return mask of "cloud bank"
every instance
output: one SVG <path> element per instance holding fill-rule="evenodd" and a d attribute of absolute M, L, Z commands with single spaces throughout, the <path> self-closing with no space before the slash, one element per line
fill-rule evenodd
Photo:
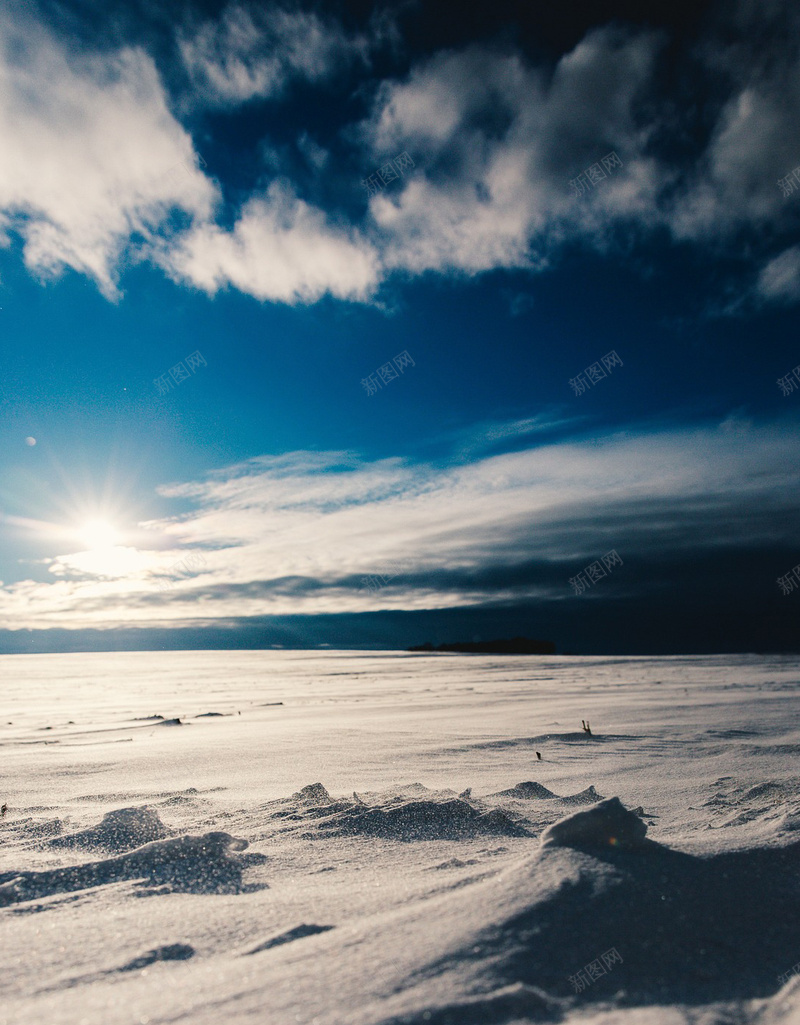
<path fill-rule="evenodd" d="M 115 298 L 121 265 L 132 258 L 135 240 L 147 250 L 169 238 L 168 215 L 177 209 L 190 219 L 206 220 L 212 213 L 217 187 L 198 169 L 191 137 L 170 112 L 167 97 L 152 58 L 140 48 L 122 48 L 106 54 L 71 55 L 64 43 L 30 18 L 15 18 L 7 12 L 0 14 L 0 130 L 4 141 L 0 155 L 0 229 L 4 229 L 6 245 L 11 231 L 22 239 L 25 263 L 36 276 L 51 277 L 68 267 L 95 280 L 105 295 Z"/>
<path fill-rule="evenodd" d="M 323 81 L 342 71 L 352 61 L 365 62 L 372 44 L 365 35 L 349 36 L 337 22 L 316 13 L 277 7 L 250 7 L 235 4 L 227 6 L 216 21 L 207 21 L 191 30 L 178 30 L 180 54 L 192 82 L 195 101 L 215 106 L 235 106 L 252 99 L 278 96 L 292 80 Z"/>
<path fill-rule="evenodd" d="M 701 113 L 691 96 L 673 95 L 664 87 L 666 35 L 618 26 L 595 29 L 554 63 L 536 62 L 515 48 L 476 44 L 414 56 L 405 70 L 372 79 L 371 55 L 393 32 L 388 20 L 357 34 L 330 17 L 281 7 L 228 6 L 216 20 L 176 26 L 172 43 L 185 71 L 186 95 L 170 96 L 153 56 L 140 44 L 77 54 L 32 16 L 0 16 L 0 121 L 6 142 L 0 155 L 0 228 L 22 240 L 26 265 L 40 277 L 68 268 L 91 277 L 109 298 L 117 296 L 120 274 L 133 260 L 151 260 L 177 281 L 212 294 L 229 286 L 265 302 L 312 303 L 324 296 L 370 303 L 393 274 L 477 275 L 496 269 L 542 271 L 576 243 L 602 252 L 629 253 L 637 242 L 663 237 L 742 262 L 740 279 L 754 303 L 797 301 L 800 287 L 792 235 L 800 225 L 800 195 L 785 197 L 776 182 L 800 164 L 794 129 L 800 115 L 800 18 L 770 5 L 755 7 L 741 0 L 676 59 L 708 95 Z M 364 118 L 348 123 L 345 110 L 324 148 L 304 133 L 297 142 L 312 176 L 298 179 L 289 165 L 263 168 L 263 179 L 226 197 L 224 184 L 201 170 L 192 137 L 174 111 L 215 109 L 224 117 L 249 102 L 290 103 L 293 82 L 324 91 L 334 75 L 370 100 Z M 357 183 L 402 151 L 413 156 L 415 168 L 368 198 Z M 612 151 L 622 165 L 576 194 L 570 183 Z"/>
<path fill-rule="evenodd" d="M 348 452 L 296 453 L 250 460 L 196 481 L 164 485 L 161 495 L 192 506 L 191 512 L 141 525 L 159 546 L 122 544 L 109 552 L 62 552 L 47 561 L 52 583 L 26 580 L 0 588 L 0 620 L 5 628 L 152 626 L 200 625 L 251 616 L 454 608 L 526 601 L 563 602 L 571 597 L 569 578 L 613 548 L 627 565 L 655 567 L 649 583 L 615 569 L 612 586 L 629 595 L 660 585 L 661 566 L 712 552 L 791 547 L 796 541 L 790 527 L 798 515 L 800 426 L 793 422 L 761 426 L 727 421 L 721 425 L 579 438 L 446 466 L 389 459 L 369 463 Z M 394 577 L 375 591 L 364 582 L 372 574 Z M 764 588 L 774 589 L 776 583 L 765 574 Z"/>

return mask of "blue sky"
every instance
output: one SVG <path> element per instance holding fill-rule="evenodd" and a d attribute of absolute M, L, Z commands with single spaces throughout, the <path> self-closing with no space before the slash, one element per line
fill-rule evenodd
<path fill-rule="evenodd" d="M 456 5 L 175 4 L 166 15 L 150 2 L 99 5 L 67 2 L 9 3 L 0 15 L 0 366 L 0 650 L 293 644 L 388 647 L 517 633 L 550 637 L 566 651 L 796 650 L 800 552 L 797 529 L 800 384 L 798 321 L 800 278 L 800 169 L 800 15 L 778 2 L 678 5 L 580 4 L 562 13 L 502 2 L 467 18 Z M 612 550 L 619 560 L 586 576 Z"/>

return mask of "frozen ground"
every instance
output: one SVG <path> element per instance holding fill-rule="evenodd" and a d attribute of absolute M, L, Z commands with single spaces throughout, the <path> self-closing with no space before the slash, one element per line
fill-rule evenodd
<path fill-rule="evenodd" d="M 178 653 L 2 657 L 2 800 L 9 806 L 0 824 L 0 1023 L 99 1025 L 174 1023 L 316 1023 L 320 1025 L 511 1025 L 524 1022 L 800 1023 L 800 976 L 779 980 L 800 962 L 800 660 L 767 657 L 619 658 L 520 657 L 282 652 Z"/>

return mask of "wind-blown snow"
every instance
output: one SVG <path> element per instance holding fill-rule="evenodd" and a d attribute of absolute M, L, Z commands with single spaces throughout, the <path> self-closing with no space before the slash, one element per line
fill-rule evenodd
<path fill-rule="evenodd" d="M 645 659 L 281 652 L 210 652 L 0 657 L 6 701 L 0 735 L 6 814 L 0 821 L 0 917 L 3 921 L 0 1025 L 154 1025 L 158 1022 L 347 1025 L 513 1025 L 526 1022 L 735 1022 L 763 1025 L 800 1021 L 800 978 L 783 979 L 800 961 L 800 789 L 799 660 L 743 656 Z"/>

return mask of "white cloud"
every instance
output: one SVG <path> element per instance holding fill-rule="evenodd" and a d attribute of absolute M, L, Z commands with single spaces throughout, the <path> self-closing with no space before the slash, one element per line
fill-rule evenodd
<path fill-rule="evenodd" d="M 795 246 L 786 250 L 768 262 L 760 272 L 757 285 L 757 292 L 763 299 L 778 302 L 782 301 L 791 302 L 800 300 L 800 246 Z"/>
<path fill-rule="evenodd" d="M 758 241 L 753 254 L 796 230 L 799 214 L 783 197 L 776 181 L 799 163 L 795 127 L 800 119 L 800 34 L 797 16 L 776 29 L 777 4 L 761 12 L 750 4 L 741 3 L 741 35 L 736 43 L 706 40 L 696 55 L 706 75 L 707 109 L 713 114 L 708 141 L 695 157 L 672 163 L 661 144 L 696 130 L 697 112 L 656 93 L 660 36 L 605 28 L 593 31 L 558 61 L 551 73 L 527 65 L 518 54 L 494 52 L 478 45 L 460 52 L 441 53 L 413 68 L 405 82 L 384 83 L 362 136 L 377 162 L 407 148 L 416 158 L 419 169 L 402 184 L 393 183 L 371 199 L 370 206 L 385 267 L 421 273 L 427 270 L 476 274 L 499 267 L 539 270 L 551 264 L 565 243 L 579 241 L 604 251 L 616 245 L 624 225 L 626 246 L 659 228 L 713 252 L 741 253 L 743 236 Z M 613 148 L 625 165 L 582 196 L 572 198 L 566 183 Z M 788 256 L 762 276 L 761 298 L 796 299 L 792 287 L 770 288 L 770 275 L 788 267 Z M 769 21 L 770 60 L 760 54 L 755 41 Z"/>
<path fill-rule="evenodd" d="M 713 114 L 708 141 L 695 164 L 683 170 L 681 187 L 665 206 L 666 221 L 674 236 L 712 249 L 742 252 L 742 239 L 773 247 L 777 238 L 797 232 L 798 210 L 785 200 L 777 182 L 800 163 L 796 126 L 800 117 L 800 21 L 797 9 L 778 0 L 735 0 L 714 34 L 700 42 L 694 56 L 704 75 L 704 105 L 706 115 Z M 694 111 L 680 111 L 688 126 L 693 115 L 697 120 L 697 130 L 705 129 Z"/>
<path fill-rule="evenodd" d="M 435 54 L 412 66 L 406 78 L 380 84 L 368 120 L 342 134 L 362 147 L 363 176 L 406 149 L 418 165 L 370 199 L 367 216 L 357 223 L 320 206 L 274 168 L 236 210 L 232 229 L 216 223 L 220 197 L 216 185 L 197 168 L 191 137 L 174 117 L 151 56 L 135 46 L 77 56 L 33 20 L 0 15 L 0 232 L 22 236 L 26 263 L 38 275 L 56 274 L 66 265 L 93 278 L 109 298 L 115 296 L 120 269 L 133 259 L 152 259 L 174 277 L 210 293 L 231 286 L 265 301 L 311 303 L 326 294 L 345 300 L 371 301 L 392 272 L 478 275 L 497 268 L 543 270 L 575 241 L 609 252 L 622 238 L 628 248 L 658 227 L 702 247 L 740 252 L 743 231 L 758 239 L 748 250 L 762 263 L 797 223 L 798 210 L 782 197 L 775 182 L 798 162 L 793 126 L 800 120 L 800 66 L 789 40 L 771 61 L 742 59 L 753 47 L 707 42 L 699 55 L 722 92 L 707 144 L 697 158 L 678 167 L 655 155 L 662 140 L 694 129 L 691 111 L 677 111 L 655 93 L 661 36 L 612 28 L 595 29 L 551 67 L 534 67 L 518 53 L 479 45 Z M 362 58 L 390 32 L 391 22 L 371 24 L 364 36 L 349 35 L 337 22 L 318 14 L 237 4 L 178 39 L 199 102 L 232 106 L 254 97 L 277 96 L 293 77 L 322 85 L 335 70 Z M 763 268 L 757 289 L 761 301 L 796 301 L 796 292 L 783 276 L 792 260 L 783 254 Z M 573 195 L 568 182 L 613 150 L 624 164 L 581 196 Z M 312 178 L 336 170 L 326 150 L 303 134 L 298 142 Z M 755 7 L 741 0 L 737 16 L 753 19 Z M 168 216 L 174 206 L 185 212 L 179 230 Z"/>
<path fill-rule="evenodd" d="M 550 77 L 527 66 L 518 54 L 500 53 L 480 46 L 440 54 L 412 70 L 407 81 L 383 83 L 370 120 L 360 128 L 360 141 L 376 164 L 405 150 L 417 155 L 420 167 L 370 200 L 370 219 L 359 229 L 330 224 L 327 214 L 294 197 L 290 183 L 273 184 L 264 195 L 250 198 L 232 231 L 200 224 L 166 252 L 163 261 L 173 274 L 210 292 L 229 284 L 260 299 L 312 302 L 327 292 L 339 298 L 368 300 L 392 271 L 480 273 L 497 268 L 541 269 L 564 242 L 580 237 L 601 248 L 607 246 L 613 226 L 621 220 L 650 221 L 660 182 L 656 163 L 643 152 L 652 127 L 637 124 L 636 104 L 649 79 L 659 44 L 658 37 L 599 29 L 560 60 Z M 575 197 L 568 181 L 613 150 L 622 155 L 624 166 L 585 195 Z"/>
<path fill-rule="evenodd" d="M 50 567 L 55 583 L 23 581 L 0 589 L 0 619 L 14 628 L 187 624 L 254 615 L 435 608 L 535 597 L 559 601 L 568 594 L 567 574 L 613 548 L 623 557 L 670 559 L 700 550 L 791 543 L 791 525 L 798 511 L 800 429 L 794 424 L 754 427 L 743 420 L 718 426 L 635 435 L 624 433 L 541 446 L 448 468 L 387 460 L 367 464 L 349 453 L 295 453 L 252 460 L 197 481 L 163 487 L 162 494 L 195 506 L 193 512 L 144 526 L 167 547 L 114 556 L 113 574 L 100 556 L 58 555 Z M 381 573 L 398 561 L 406 567 L 405 576 L 374 593 L 359 589 L 360 577 Z M 173 570 L 191 552 L 203 554 L 204 564 L 187 572 Z M 166 575 L 175 585 L 163 592 L 156 586 Z M 497 424 L 497 436 L 514 432 Z M 522 574 L 515 583 L 495 583 Z"/>
<path fill-rule="evenodd" d="M 448 433 L 442 440 L 452 445 L 455 457 L 461 460 L 466 460 L 493 449 L 498 450 L 504 443 L 508 444 L 529 435 L 554 431 L 559 429 L 576 431 L 588 417 L 580 415 L 563 416 L 563 409 L 554 409 L 535 416 L 521 419 L 478 423 L 467 428 Z"/>
<path fill-rule="evenodd" d="M 300 78 L 315 82 L 325 79 L 355 59 L 365 59 L 370 46 L 364 36 L 348 36 L 339 24 L 314 13 L 297 10 L 291 11 L 275 6 L 261 8 L 232 4 L 225 9 L 219 19 L 206 22 L 190 33 L 183 32 L 179 38 L 180 53 L 194 86 L 195 97 L 208 104 L 224 106 L 237 105 L 251 99 L 278 95 L 290 80 Z"/>
<path fill-rule="evenodd" d="M 3 224 L 23 237 L 25 263 L 36 275 L 49 276 L 68 266 L 94 279 L 107 296 L 114 297 L 119 264 L 133 232 L 152 242 L 170 207 L 178 206 L 192 216 L 209 217 L 215 195 L 214 187 L 196 168 L 191 138 L 171 114 L 152 59 L 140 49 L 124 48 L 112 54 L 74 57 L 41 27 L 28 20 L 12 21 L 10 14 L 1 14 L 0 19 L 0 203 Z"/>
<path fill-rule="evenodd" d="M 311 166 L 320 171 L 328 164 L 330 154 L 304 131 L 298 136 L 297 143 L 298 148 Z"/>
<path fill-rule="evenodd" d="M 687 177 L 682 191 L 669 214 L 669 224 L 676 238 L 705 242 L 727 238 L 744 227 L 761 229 L 770 225 L 779 228 L 787 212 L 777 181 L 797 165 L 800 155 L 795 129 L 800 115 L 800 70 L 799 66 L 772 79 L 744 85 L 723 107 L 706 151 L 696 169 Z"/>
<path fill-rule="evenodd" d="M 249 199 L 232 230 L 227 231 L 211 223 L 199 224 L 163 253 L 162 261 L 172 274 L 210 293 L 231 284 L 241 291 L 259 298 L 289 303 L 312 302 L 327 293 L 341 299 L 367 299 L 375 289 L 378 279 L 378 259 L 374 249 L 351 229 L 330 223 L 322 211 L 297 198 L 287 183 L 273 182 L 264 195 Z"/>
<path fill-rule="evenodd" d="M 577 236 L 602 247 L 615 220 L 649 217 L 659 183 L 654 163 L 643 154 L 650 129 L 637 124 L 636 104 L 651 75 L 659 40 L 653 35 L 632 36 L 615 30 L 597 30 L 559 61 L 550 78 L 524 64 L 519 55 L 498 53 L 481 47 L 441 54 L 413 70 L 406 82 L 383 85 L 363 137 L 377 160 L 405 149 L 416 156 L 422 170 L 408 177 L 402 190 L 388 188 L 371 198 L 370 205 L 387 268 L 402 268 L 418 273 L 431 269 L 477 273 L 499 267 L 542 267 L 562 243 Z M 613 150 L 619 154 L 625 167 L 582 196 L 575 196 L 568 182 Z"/>

